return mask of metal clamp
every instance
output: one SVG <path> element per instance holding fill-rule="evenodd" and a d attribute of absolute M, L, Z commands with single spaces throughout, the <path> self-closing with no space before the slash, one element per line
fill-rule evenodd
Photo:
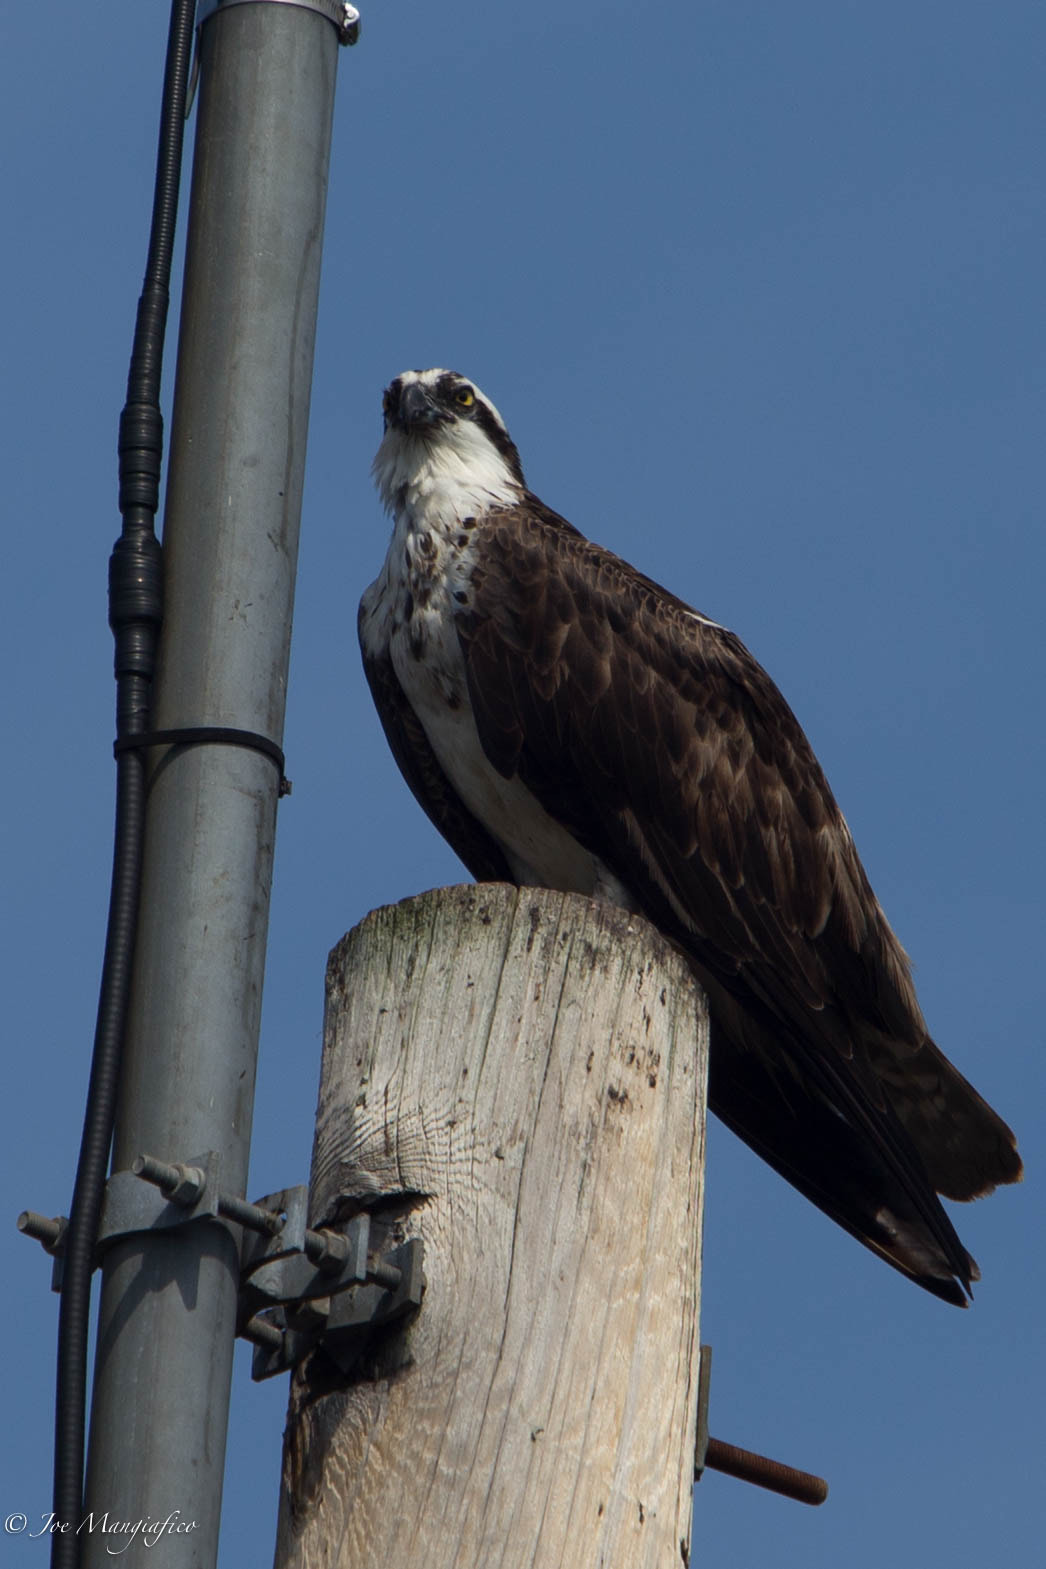
<path fill-rule="evenodd" d="M 189 117 L 194 102 L 201 69 L 201 31 L 203 26 L 218 10 L 241 4 L 260 3 L 292 5 L 316 12 L 331 22 L 337 33 L 339 44 L 343 46 L 354 46 L 359 40 L 361 25 L 360 13 L 355 6 L 340 0 L 198 0 L 193 61 L 186 94 L 185 119 Z M 289 782 L 281 780 L 281 795 L 289 792 Z M 282 788 L 284 784 L 288 785 L 286 792 Z"/>
<path fill-rule="evenodd" d="M 340 43 L 344 46 L 354 46 L 359 39 L 361 20 L 358 8 L 341 0 L 199 0 L 197 12 L 197 31 L 218 9 L 227 9 L 233 5 L 251 3 L 287 4 L 314 11 L 331 21 L 337 31 Z"/>
<path fill-rule="evenodd" d="M 337 1365 L 348 1372 L 371 1341 L 375 1331 L 420 1307 L 424 1291 L 422 1240 L 411 1238 L 387 1249 L 374 1243 L 369 1212 L 358 1213 L 341 1229 L 307 1227 L 308 1190 L 303 1184 L 270 1194 L 253 1204 L 219 1189 L 220 1156 L 212 1151 L 185 1162 L 166 1163 L 146 1154 L 137 1156 L 130 1169 L 112 1174 L 106 1186 L 97 1242 L 98 1253 L 123 1236 L 204 1221 L 228 1222 L 241 1228 L 238 1333 L 256 1345 L 252 1375 L 257 1381 L 294 1367 L 310 1349 L 321 1343 Z M 20 1231 L 39 1240 L 53 1258 L 52 1289 L 60 1291 L 67 1219 L 24 1211 L 17 1221 Z"/>
<path fill-rule="evenodd" d="M 219 1156 L 214 1152 L 208 1152 L 184 1164 L 169 1165 L 144 1155 L 138 1157 L 130 1169 L 114 1173 L 107 1181 L 95 1245 L 99 1254 L 105 1245 L 125 1235 L 186 1224 L 201 1219 L 211 1219 L 223 1214 L 224 1196 L 218 1192 Z M 65 1237 L 69 1221 L 64 1215 L 50 1219 L 27 1210 L 18 1217 L 18 1229 L 39 1241 L 53 1257 L 51 1290 L 62 1291 Z"/>
<path fill-rule="evenodd" d="M 242 1263 L 241 1308 L 248 1318 L 261 1308 L 316 1300 L 332 1295 L 368 1279 L 369 1243 L 369 1215 L 360 1215 L 350 1222 L 344 1232 L 302 1230 L 300 1245 L 281 1233 L 276 1247 L 257 1249 L 258 1238 L 245 1238 Z"/>
<path fill-rule="evenodd" d="M 252 1275 L 245 1285 L 242 1300 L 246 1304 L 257 1303 L 259 1292 L 296 1291 L 304 1284 L 308 1292 L 251 1313 L 239 1333 L 255 1345 L 251 1377 L 258 1382 L 294 1368 L 308 1352 L 320 1346 L 343 1372 L 349 1373 L 373 1342 L 374 1334 L 419 1308 L 424 1294 L 423 1245 L 419 1238 L 409 1239 L 381 1255 L 368 1250 L 370 1216 L 361 1213 L 349 1223 L 346 1234 L 352 1258 L 334 1280 L 313 1271 L 311 1281 L 302 1269 L 305 1259 L 288 1259 Z M 347 1278 L 355 1268 L 355 1279 Z"/>

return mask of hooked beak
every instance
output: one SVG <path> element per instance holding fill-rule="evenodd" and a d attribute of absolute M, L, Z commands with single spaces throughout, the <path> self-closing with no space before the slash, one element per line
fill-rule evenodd
<path fill-rule="evenodd" d="M 387 414 L 387 424 L 406 431 L 415 431 L 424 427 L 446 422 L 450 416 L 437 403 L 430 389 L 417 382 L 410 382 L 395 393 L 393 402 Z"/>

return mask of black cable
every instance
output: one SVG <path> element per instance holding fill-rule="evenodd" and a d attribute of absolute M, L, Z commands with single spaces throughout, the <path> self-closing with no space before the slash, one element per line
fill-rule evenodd
<path fill-rule="evenodd" d="M 195 0 L 172 0 L 166 59 L 150 241 L 129 369 L 127 401 L 120 417 L 119 452 L 121 535 L 113 550 L 109 571 L 109 619 L 115 638 L 116 720 L 118 739 L 148 730 L 151 684 L 162 609 L 162 558 L 153 527 L 159 499 L 163 428 L 159 405 L 160 379 L 181 168 L 187 82 L 192 53 Z M 51 1569 L 77 1569 L 83 1488 L 89 1312 L 97 1233 L 111 1146 L 138 911 L 145 808 L 144 753 L 131 748 L 118 752 L 112 884 L 93 1053 L 83 1131 L 65 1247 L 58 1339 L 53 1509 L 65 1529 L 52 1537 Z"/>

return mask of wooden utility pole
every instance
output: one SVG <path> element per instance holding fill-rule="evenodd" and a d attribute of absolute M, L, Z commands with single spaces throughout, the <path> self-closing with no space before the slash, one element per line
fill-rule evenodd
<path fill-rule="evenodd" d="M 364 1209 L 399 1235 L 423 1239 L 426 1289 L 422 1307 L 406 1328 L 385 1336 L 348 1380 L 318 1351 L 292 1379 L 276 1559 L 277 1569 L 358 1569 L 404 1563 L 442 1569 L 677 1566 L 688 1561 L 696 1411 L 707 1020 L 704 1000 L 684 962 L 644 920 L 576 896 L 490 885 L 443 889 L 373 913 L 338 945 L 329 961 L 324 1055 L 311 1188 L 313 1224 Z"/>

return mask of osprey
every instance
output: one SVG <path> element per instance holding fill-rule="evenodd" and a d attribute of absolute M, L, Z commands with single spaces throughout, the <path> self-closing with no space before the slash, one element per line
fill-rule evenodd
<path fill-rule="evenodd" d="M 473 382 L 450 370 L 405 371 L 384 392 L 385 433 L 373 465 L 377 486 L 395 525 L 384 566 L 361 600 L 359 630 L 366 674 L 392 752 L 416 798 L 475 878 L 579 892 L 643 914 L 685 953 L 709 1000 L 712 1025 L 709 1100 L 717 1115 L 803 1194 L 890 1264 L 940 1298 L 963 1306 L 979 1273 L 936 1196 L 970 1200 L 1022 1175 L 1013 1133 L 933 1044 L 916 999 L 907 958 L 883 915 L 820 766 L 784 698 L 738 638 L 584 536 L 527 490 L 517 449 L 499 413 Z"/>

